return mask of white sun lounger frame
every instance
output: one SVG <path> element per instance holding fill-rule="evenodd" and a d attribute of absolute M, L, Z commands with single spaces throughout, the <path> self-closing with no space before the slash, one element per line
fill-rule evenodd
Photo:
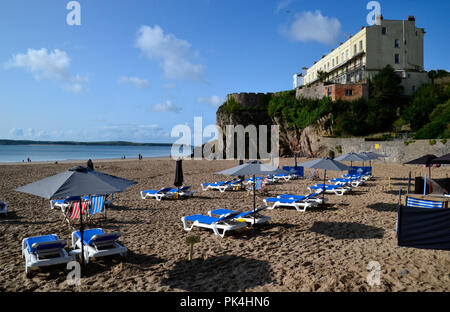
<path fill-rule="evenodd" d="M 210 229 L 214 232 L 214 234 L 219 236 L 223 238 L 224 237 L 226 232 L 229 231 L 240 229 L 246 227 L 247 225 L 246 223 L 242 222 L 235 221 L 231 219 L 229 220 L 223 220 L 218 223 L 207 224 L 198 222 L 199 221 L 194 221 L 191 226 L 188 226 L 188 221 L 184 219 L 186 218 L 182 216 L 181 221 L 182 221 L 184 230 L 189 231 L 190 231 L 195 227 Z M 222 231 L 222 233 L 219 232 Z"/>
<path fill-rule="evenodd" d="M 127 255 L 128 249 L 120 244 L 115 240 L 107 240 L 109 241 L 92 242 L 89 244 L 84 244 L 84 259 L 86 264 L 89 263 L 89 258 L 96 258 L 113 255 L 120 254 L 124 259 Z M 72 234 L 72 248 L 75 250 L 81 250 L 81 241 L 76 235 L 76 230 Z M 112 232 L 98 235 L 94 235 L 92 239 L 100 238 L 103 236 L 117 235 L 119 237 L 121 234 L 121 232 Z M 115 246 L 107 249 L 98 249 L 105 246 Z"/>
<path fill-rule="evenodd" d="M 67 263 L 71 261 L 74 261 L 74 257 L 69 255 L 64 248 L 59 248 L 44 250 L 33 252 L 29 251 L 27 245 L 26 240 L 33 237 L 29 237 L 22 240 L 22 255 L 25 259 L 25 268 L 26 276 L 30 278 L 31 270 L 40 267 L 49 266 Z M 53 244 L 62 243 L 67 244 L 67 240 L 57 240 L 54 241 L 34 243 L 32 248 L 36 248 L 39 246 L 44 246 L 49 244 Z M 44 259 L 40 259 L 40 256 L 47 256 L 50 255 L 57 255 L 59 256 Z M 53 234 L 57 237 L 57 235 Z"/>

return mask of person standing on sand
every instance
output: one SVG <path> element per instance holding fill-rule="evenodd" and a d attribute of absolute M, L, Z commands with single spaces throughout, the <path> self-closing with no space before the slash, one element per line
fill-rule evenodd
<path fill-rule="evenodd" d="M 87 167 L 91 169 L 92 170 L 94 170 L 94 166 L 92 161 L 90 158 L 87 162 Z"/>

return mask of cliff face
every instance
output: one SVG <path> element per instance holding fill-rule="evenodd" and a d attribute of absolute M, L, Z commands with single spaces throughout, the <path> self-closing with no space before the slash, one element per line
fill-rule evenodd
<path fill-rule="evenodd" d="M 269 130 L 271 125 L 279 125 L 280 134 L 280 156 L 292 156 L 295 152 L 299 156 L 309 157 L 326 156 L 327 150 L 320 146 L 320 135 L 327 135 L 324 126 L 328 118 L 321 119 L 316 125 L 309 126 L 304 129 L 300 129 L 294 126 L 288 124 L 280 117 L 270 117 L 267 108 L 268 103 L 272 94 L 238 93 L 240 94 L 229 94 L 227 97 L 227 102 L 219 108 L 216 114 L 216 120 L 217 124 L 225 134 L 227 125 L 241 125 L 245 127 L 249 125 L 267 125 Z M 231 101 L 235 104 L 234 109 L 227 107 L 227 103 Z"/>

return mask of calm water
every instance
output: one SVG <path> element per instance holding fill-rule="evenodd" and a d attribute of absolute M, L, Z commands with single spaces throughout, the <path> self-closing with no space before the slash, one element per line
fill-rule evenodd
<path fill-rule="evenodd" d="M 138 158 L 138 153 L 145 157 L 155 157 L 170 156 L 171 152 L 171 146 L 97 146 L 75 145 L 0 145 L 0 163 L 9 162 L 19 162 L 26 161 L 28 157 L 33 161 L 53 161 L 74 160 L 101 159 L 120 158 L 124 156 L 127 158 Z"/>

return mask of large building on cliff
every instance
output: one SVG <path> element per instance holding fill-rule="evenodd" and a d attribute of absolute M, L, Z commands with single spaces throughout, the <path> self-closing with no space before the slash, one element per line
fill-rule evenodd
<path fill-rule="evenodd" d="M 404 94 L 412 95 L 418 87 L 430 81 L 424 67 L 424 41 L 425 29 L 416 27 L 415 19 L 412 15 L 406 20 L 384 20 L 382 16 L 378 16 L 376 25 L 368 27 L 362 27 L 360 31 L 334 49 L 327 55 L 323 55 L 321 59 L 308 68 L 303 78 L 305 88 L 323 82 L 335 84 L 348 85 L 347 92 L 345 86 L 337 87 L 337 90 L 344 90 L 344 96 L 354 96 L 354 86 L 365 82 L 376 74 L 387 65 L 391 65 L 394 69 L 403 79 Z M 341 97 L 330 93 L 331 89 L 327 88 L 315 97 L 328 96 Z M 368 95 L 356 93 L 366 97 Z"/>

